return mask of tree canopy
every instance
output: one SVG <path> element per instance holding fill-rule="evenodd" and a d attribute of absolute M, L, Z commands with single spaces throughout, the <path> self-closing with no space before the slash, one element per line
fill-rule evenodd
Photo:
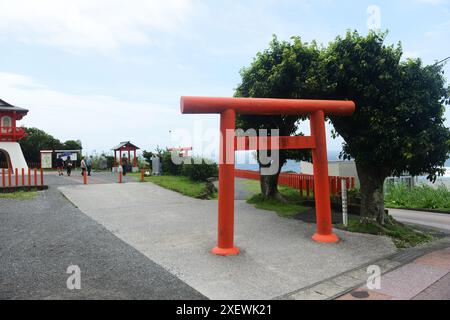
<path fill-rule="evenodd" d="M 414 175 L 427 174 L 432 181 L 438 175 L 443 173 L 443 167 L 450 151 L 450 130 L 444 124 L 444 105 L 449 103 L 449 90 L 446 86 L 441 65 L 424 66 L 420 59 L 402 61 L 402 48 L 400 44 L 394 46 L 385 44 L 386 33 L 369 33 L 366 37 L 354 32 L 348 32 L 344 38 L 338 37 L 323 51 L 323 74 L 326 85 L 324 97 L 328 99 L 347 99 L 355 101 L 357 107 L 352 117 L 330 117 L 336 132 L 343 137 L 344 141 L 342 157 L 355 159 L 361 184 L 361 189 L 363 204 L 363 216 L 383 222 L 384 213 L 383 196 L 383 182 L 387 176 L 398 176 L 405 172 Z"/>
<path fill-rule="evenodd" d="M 40 162 L 40 150 L 81 150 L 82 148 L 81 141 L 69 140 L 63 143 L 59 140 L 51 135 L 37 128 L 26 128 L 27 136 L 21 140 L 19 142 L 25 157 L 28 162 Z"/>
<path fill-rule="evenodd" d="M 267 50 L 258 54 L 250 66 L 241 70 L 242 83 L 236 88 L 235 97 L 246 97 L 285 98 L 296 99 L 304 97 L 318 98 L 320 93 L 319 76 L 315 71 L 320 63 L 320 52 L 316 43 L 308 44 L 302 42 L 300 38 L 294 37 L 292 43 L 280 41 L 274 36 Z M 259 130 L 264 129 L 278 129 L 281 136 L 289 136 L 299 134 L 298 129 L 299 116 L 274 116 L 242 115 L 237 117 L 237 127 L 244 130 L 251 129 Z M 267 197 L 279 196 L 276 182 L 279 175 L 269 176 L 263 176 L 261 183 L 263 195 Z M 295 159 L 299 160 L 310 159 L 310 152 L 297 150 L 280 150 L 279 170 L 288 159 Z"/>
<path fill-rule="evenodd" d="M 413 175 L 427 174 L 431 180 L 444 172 L 442 168 L 450 153 L 450 130 L 444 124 L 444 107 L 449 104 L 449 92 L 441 64 L 425 66 L 420 59 L 402 59 L 402 45 L 385 45 L 386 33 L 371 32 L 365 37 L 355 31 L 347 33 L 345 37 L 338 37 L 326 47 L 318 47 L 315 42 L 311 44 L 303 43 L 299 37 L 292 38 L 292 43 L 279 41 L 274 37 L 267 50 L 258 54 L 250 66 L 241 71 L 242 82 L 236 90 L 236 97 L 254 97 L 353 100 L 356 104 L 356 112 L 350 117 L 331 116 L 330 120 L 334 126 L 334 136 L 340 135 L 344 139 L 342 158 L 355 159 L 361 184 L 363 218 L 384 223 L 383 184 L 386 177 L 401 174 L 406 171 Z M 283 117 L 240 116 L 238 126 L 245 128 L 280 128 L 280 135 L 292 135 L 297 133 L 299 117 Z M 281 152 L 282 164 L 291 154 Z M 270 182 L 276 184 L 277 179 Z"/>

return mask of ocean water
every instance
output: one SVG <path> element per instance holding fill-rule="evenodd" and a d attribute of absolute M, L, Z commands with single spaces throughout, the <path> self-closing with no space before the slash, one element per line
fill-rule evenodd
<path fill-rule="evenodd" d="M 300 162 L 297 162 L 292 160 L 288 160 L 286 164 L 282 167 L 282 172 L 294 172 L 299 173 L 300 171 Z M 237 169 L 255 171 L 259 171 L 259 168 L 258 164 L 247 163 L 243 164 L 238 164 L 238 162 L 235 166 Z"/>

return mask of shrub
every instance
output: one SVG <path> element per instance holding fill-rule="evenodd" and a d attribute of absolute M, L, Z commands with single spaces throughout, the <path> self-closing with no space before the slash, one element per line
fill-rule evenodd
<path fill-rule="evenodd" d="M 385 202 L 387 206 L 394 207 L 419 208 L 426 209 L 442 209 L 447 211 L 450 210 L 450 191 L 445 185 L 441 185 L 436 188 L 427 185 L 423 185 L 410 188 L 402 184 L 397 184 L 387 186 L 387 192 L 385 198 Z"/>
<path fill-rule="evenodd" d="M 217 177 L 218 173 L 218 168 L 216 163 L 212 163 L 208 159 L 200 158 L 191 158 L 189 163 L 184 163 L 182 166 L 182 175 L 188 177 L 194 181 L 205 181 L 211 177 Z"/>
<path fill-rule="evenodd" d="M 162 152 L 161 157 L 162 171 L 164 175 L 174 175 L 176 176 L 181 175 L 182 169 L 182 165 L 176 164 L 172 161 L 172 156 L 170 151 L 166 150 L 167 151 Z"/>

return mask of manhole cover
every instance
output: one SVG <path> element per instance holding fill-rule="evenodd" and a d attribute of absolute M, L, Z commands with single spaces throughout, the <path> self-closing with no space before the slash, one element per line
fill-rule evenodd
<path fill-rule="evenodd" d="M 353 291 L 355 292 L 351 292 L 351 296 L 352 296 L 359 299 L 367 298 L 369 297 L 369 293 L 366 291 Z"/>

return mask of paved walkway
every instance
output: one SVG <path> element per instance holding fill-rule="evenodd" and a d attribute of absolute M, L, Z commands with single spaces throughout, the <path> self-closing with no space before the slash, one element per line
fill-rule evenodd
<path fill-rule="evenodd" d="M 79 177 L 59 177 L 53 174 L 46 174 L 46 181 L 50 186 L 49 190 L 41 191 L 35 199 L 23 201 L 0 198 L 0 299 L 205 299 L 203 295 L 151 260 L 83 213 L 72 204 L 57 190 L 56 185 L 80 185 Z M 81 290 L 68 290 L 66 284 L 69 275 L 66 271 L 69 265 L 78 265 L 81 270 Z M 111 174 L 100 174 L 95 176 L 99 182 L 102 175 L 104 180 L 113 178 Z"/>
<path fill-rule="evenodd" d="M 65 174 L 59 177 L 56 171 L 51 171 L 45 172 L 45 184 L 48 184 L 52 186 L 80 184 L 84 184 L 83 176 L 81 175 L 81 171 L 72 171 L 71 177 Z M 102 184 L 117 183 L 119 178 L 118 174 L 114 174 L 110 172 L 103 171 L 101 172 L 92 172 L 91 176 L 87 176 L 87 184 Z M 129 182 L 135 182 L 137 177 L 132 177 L 128 175 L 122 177 L 122 180 L 124 183 Z"/>
<path fill-rule="evenodd" d="M 365 286 L 356 289 L 338 298 L 338 300 L 437 300 L 450 300 L 450 247 L 443 249 L 434 251 L 418 258 L 413 261 L 385 274 L 381 278 L 381 285 L 379 289 L 370 290 Z"/>
<path fill-rule="evenodd" d="M 115 235 L 207 297 L 214 299 L 268 299 L 275 298 L 395 252 L 396 250 L 389 238 L 336 231 L 343 241 L 337 244 L 320 244 L 312 241 L 311 237 L 315 230 L 315 225 L 292 219 L 281 218 L 274 213 L 257 209 L 243 201 L 236 201 L 236 244 L 241 247 L 241 254 L 234 257 L 219 257 L 211 254 L 210 250 L 216 244 L 217 230 L 217 201 L 205 201 L 189 198 L 149 183 L 125 183 L 127 184 L 81 185 L 68 186 L 59 188 L 81 211 L 101 224 Z"/>
<path fill-rule="evenodd" d="M 450 233 L 450 214 L 445 214 L 430 212 L 396 209 L 388 209 L 390 214 L 396 219 L 401 222 L 413 224 L 426 226 L 443 230 Z"/>

